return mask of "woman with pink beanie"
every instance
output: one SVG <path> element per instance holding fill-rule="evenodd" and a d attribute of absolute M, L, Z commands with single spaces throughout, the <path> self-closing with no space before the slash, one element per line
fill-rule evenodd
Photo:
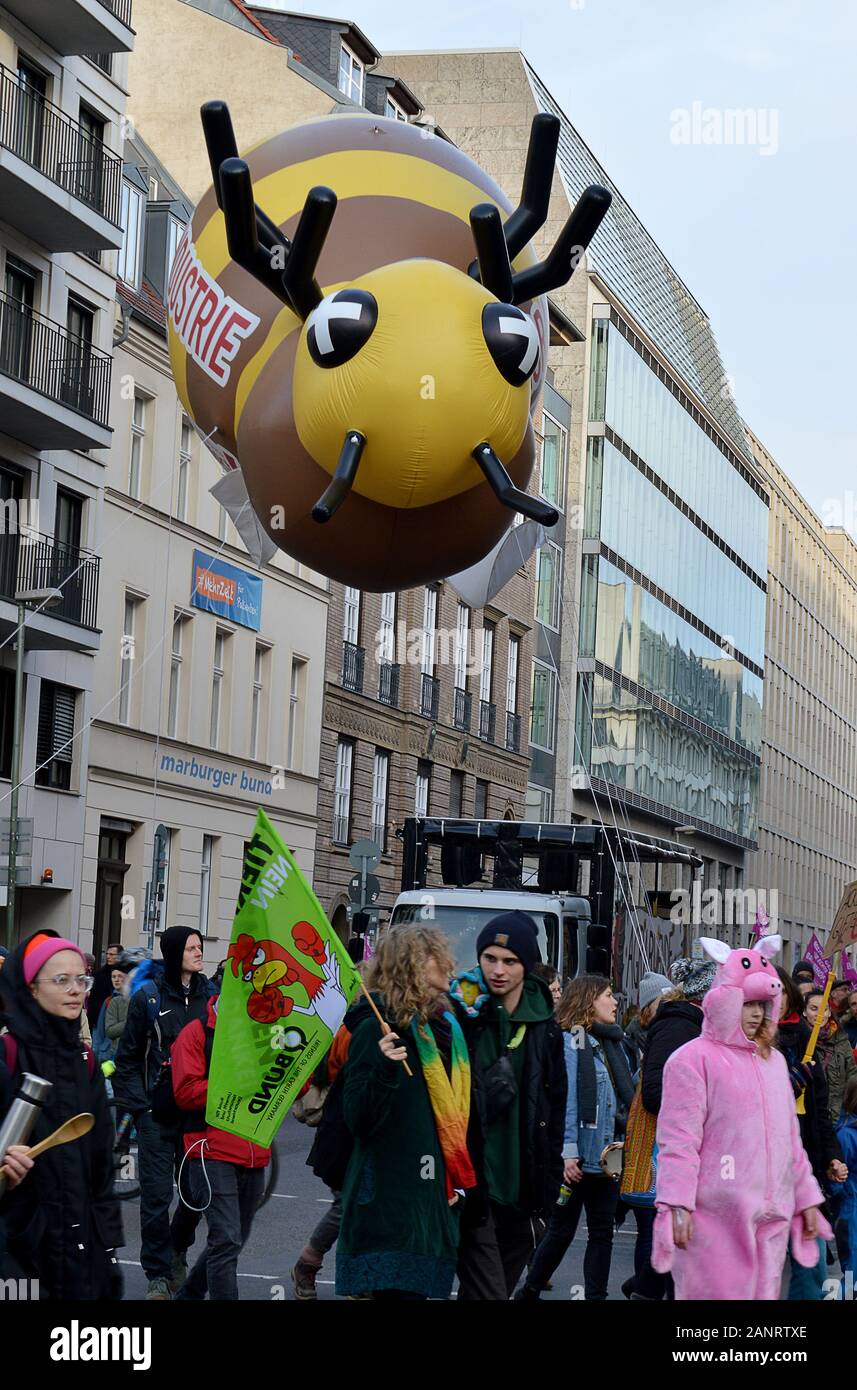
<path fill-rule="evenodd" d="M 0 1038 L 0 1095 L 13 1096 L 24 1071 L 51 1081 L 51 1089 L 28 1142 L 34 1146 L 75 1114 L 93 1113 L 95 1126 L 83 1138 L 45 1151 L 13 1188 L 9 1186 L 0 1201 L 0 1216 L 7 1242 L 0 1277 L 38 1280 L 41 1298 L 60 1300 L 95 1300 L 121 1297 L 121 1275 L 115 1252 L 124 1242 L 118 1203 L 113 1194 L 113 1133 L 103 1076 L 80 1037 L 81 1014 L 91 981 L 81 949 L 52 931 L 41 931 L 16 947 L 5 959 L 0 986 L 4 1008 L 0 1020 L 9 1031 Z"/>
<path fill-rule="evenodd" d="M 780 1009 L 781 984 L 770 960 L 782 946 L 779 936 L 762 937 L 755 949 L 732 949 L 717 940 L 701 939 L 701 947 L 719 964 L 713 985 L 704 998 L 702 1035 L 679 1048 L 666 1062 L 657 1132 L 658 1154 L 655 1233 L 652 1264 L 660 1273 L 672 1272 L 677 1300 L 777 1300 L 790 1236 L 794 1258 L 809 1268 L 819 1260 L 818 1236 L 830 1237 L 830 1228 L 817 1209 L 823 1199 L 800 1139 L 793 1092 L 784 1058 L 773 1046 Z"/>

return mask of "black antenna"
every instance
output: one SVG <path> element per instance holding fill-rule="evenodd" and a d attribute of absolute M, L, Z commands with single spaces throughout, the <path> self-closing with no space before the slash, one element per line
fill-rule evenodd
<path fill-rule="evenodd" d="M 212 175 L 213 185 L 219 208 L 223 211 L 223 204 L 220 180 L 220 173 L 223 163 L 230 159 L 238 159 L 239 155 L 228 105 L 223 100 L 214 100 L 203 104 L 200 112 Z M 274 223 L 254 204 L 258 240 L 264 249 L 270 253 L 279 246 L 286 256 L 290 248 L 289 241 Z"/>
<path fill-rule="evenodd" d="M 537 113 L 532 123 L 519 205 L 502 226 L 511 262 L 547 221 L 552 182 L 560 131 L 560 119 L 549 113 Z M 474 278 L 480 278 L 479 262 L 473 261 L 467 271 Z"/>
<path fill-rule="evenodd" d="M 513 511 L 522 513 L 526 517 L 548 527 L 554 526 L 560 517 L 558 511 L 545 502 L 531 496 L 515 486 L 501 460 L 487 442 L 483 442 L 472 451 L 472 455 L 482 471 L 491 489 L 502 504 Z"/>
<path fill-rule="evenodd" d="M 316 268 L 337 206 L 336 193 L 324 186 L 316 186 L 308 194 L 295 231 L 282 279 L 285 290 L 299 317 L 305 320 L 322 299 L 322 292 L 314 277 Z"/>
<path fill-rule="evenodd" d="M 496 206 L 486 203 L 475 206 L 470 213 L 470 223 L 477 251 L 479 276 L 484 287 L 500 301 L 507 304 L 511 302 L 513 283 L 511 265 L 500 214 Z"/>
<path fill-rule="evenodd" d="M 513 304 L 519 305 L 562 286 L 568 282 L 601 223 L 612 202 L 612 194 L 600 185 L 592 185 L 584 191 L 569 217 L 548 257 L 541 263 L 513 274 Z"/>
<path fill-rule="evenodd" d="M 220 190 L 229 252 L 233 260 L 262 283 L 283 302 L 291 306 L 291 300 L 284 286 L 283 269 L 275 269 L 271 251 L 261 245 L 258 236 L 256 212 L 249 168 L 243 160 L 229 156 L 220 166 Z"/>

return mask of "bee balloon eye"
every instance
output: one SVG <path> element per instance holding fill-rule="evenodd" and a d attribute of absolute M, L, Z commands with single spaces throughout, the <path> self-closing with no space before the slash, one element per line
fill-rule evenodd
<path fill-rule="evenodd" d="M 537 365 L 539 349 L 538 333 L 534 322 L 530 316 L 517 307 L 503 303 L 489 303 L 483 308 L 482 319 L 483 334 L 491 355 L 503 378 L 513 386 L 523 385 L 532 375 Z"/>
<path fill-rule="evenodd" d="M 342 289 L 323 298 L 307 319 L 307 345 L 313 361 L 321 367 L 338 367 L 353 358 L 366 343 L 374 330 L 378 315 L 377 301 L 371 293 L 357 289 Z"/>

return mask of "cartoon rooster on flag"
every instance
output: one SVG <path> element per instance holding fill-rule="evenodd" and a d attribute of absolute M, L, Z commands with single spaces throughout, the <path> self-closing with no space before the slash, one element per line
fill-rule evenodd
<path fill-rule="evenodd" d="M 335 953 L 328 951 L 322 938 L 310 922 L 300 921 L 291 928 L 291 938 L 297 950 L 321 967 L 321 976 L 310 969 L 284 946 L 271 939 L 258 940 L 243 932 L 228 949 L 234 976 L 251 985 L 246 1011 L 255 1022 L 276 1024 L 292 1013 L 315 1014 L 331 1032 L 335 1032 L 347 1007 L 347 1000 L 340 986 L 339 963 Z M 286 991 L 297 985 L 302 986 L 308 998 L 308 1007 L 301 1005 Z"/>

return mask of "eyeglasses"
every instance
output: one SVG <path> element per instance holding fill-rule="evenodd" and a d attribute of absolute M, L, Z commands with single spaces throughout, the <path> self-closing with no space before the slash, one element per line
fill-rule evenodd
<path fill-rule="evenodd" d="M 91 990 L 94 982 L 94 977 L 86 974 L 74 976 L 63 974 L 52 977 L 47 981 L 59 989 L 69 994 L 79 991 L 87 993 Z"/>

